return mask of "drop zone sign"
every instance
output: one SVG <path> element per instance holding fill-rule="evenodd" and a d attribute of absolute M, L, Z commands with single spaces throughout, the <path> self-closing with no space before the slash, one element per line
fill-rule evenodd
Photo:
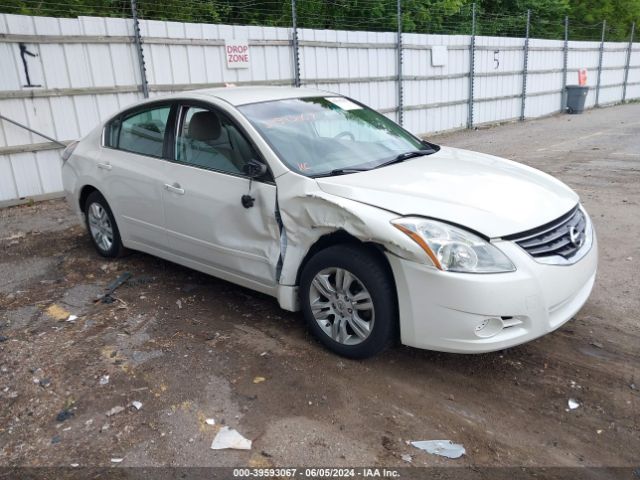
<path fill-rule="evenodd" d="M 244 41 L 229 40 L 225 42 L 225 54 L 228 69 L 246 68 L 250 68 L 250 56 L 248 43 Z"/>

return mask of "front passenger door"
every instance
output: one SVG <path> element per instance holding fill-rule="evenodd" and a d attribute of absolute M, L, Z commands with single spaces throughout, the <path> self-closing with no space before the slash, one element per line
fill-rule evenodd
<path fill-rule="evenodd" d="M 277 284 L 276 267 L 280 253 L 278 225 L 275 218 L 276 202 L 276 184 L 266 179 L 252 181 L 250 195 L 256 199 L 253 207 L 245 208 L 241 201 L 242 196 L 249 193 L 250 181 L 243 173 L 243 165 L 251 159 L 259 159 L 258 154 L 244 135 L 224 112 L 186 103 L 178 110 L 175 144 L 174 162 L 168 163 L 163 199 L 170 252 L 182 258 L 182 263 L 207 273 L 272 294 Z"/>

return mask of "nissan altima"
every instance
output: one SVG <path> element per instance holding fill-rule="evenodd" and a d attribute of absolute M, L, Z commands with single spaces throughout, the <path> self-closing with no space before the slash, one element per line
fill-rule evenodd
<path fill-rule="evenodd" d="M 493 351 L 521 344 L 557 329 L 578 312 L 592 291 L 597 267 L 597 240 L 592 223 L 575 192 L 551 176 L 521 164 L 485 154 L 436 145 L 416 137 L 381 114 L 350 98 L 317 90 L 277 87 L 238 87 L 195 91 L 141 102 L 114 115 L 63 152 L 63 181 L 68 200 L 83 220 L 98 255 L 117 258 L 129 249 L 142 251 L 275 297 L 284 310 L 301 311 L 311 332 L 329 349 L 347 357 L 362 358 L 374 355 L 398 338 L 405 345 L 447 352 L 474 353 Z"/>

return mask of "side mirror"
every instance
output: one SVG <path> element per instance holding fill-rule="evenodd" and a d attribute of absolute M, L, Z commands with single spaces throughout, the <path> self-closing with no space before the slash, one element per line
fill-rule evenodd
<path fill-rule="evenodd" d="M 263 176 L 267 171 L 267 166 L 255 159 L 252 159 L 243 165 L 243 171 L 248 177 L 253 178 L 257 178 Z"/>

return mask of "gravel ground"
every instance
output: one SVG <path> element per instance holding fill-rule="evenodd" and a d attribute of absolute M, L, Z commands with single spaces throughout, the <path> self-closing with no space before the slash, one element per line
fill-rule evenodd
<path fill-rule="evenodd" d="M 0 466 L 108 466 L 121 457 L 120 466 L 361 466 L 637 466 L 640 449 L 640 335 L 638 315 L 640 308 L 640 207 L 640 105 L 633 104 L 480 130 L 459 132 L 432 139 L 439 143 L 501 155 L 534 166 L 560 178 L 577 191 L 594 220 L 599 237 L 601 262 L 595 290 L 582 311 L 561 329 L 532 343 L 497 353 L 471 356 L 436 353 L 398 346 L 368 361 L 349 361 L 326 352 L 306 333 L 301 316 L 281 311 L 273 299 L 141 253 L 108 262 L 94 253 L 84 230 L 60 200 L 0 210 Z M 448 439 L 464 444 L 467 454 L 455 461 L 427 454 L 407 444 L 407 440 Z M 251 451 L 215 451 L 208 448 L 221 424 L 235 429 L 254 442 Z M 107 304 L 92 301 L 122 272 L 132 272 L 133 278 L 116 291 L 116 302 Z M 569 412 L 567 402 L 571 397 L 581 406 Z M 120 413 L 106 415 L 113 407 L 125 407 Z M 132 401 L 143 402 L 140 411 L 130 406 Z"/>

